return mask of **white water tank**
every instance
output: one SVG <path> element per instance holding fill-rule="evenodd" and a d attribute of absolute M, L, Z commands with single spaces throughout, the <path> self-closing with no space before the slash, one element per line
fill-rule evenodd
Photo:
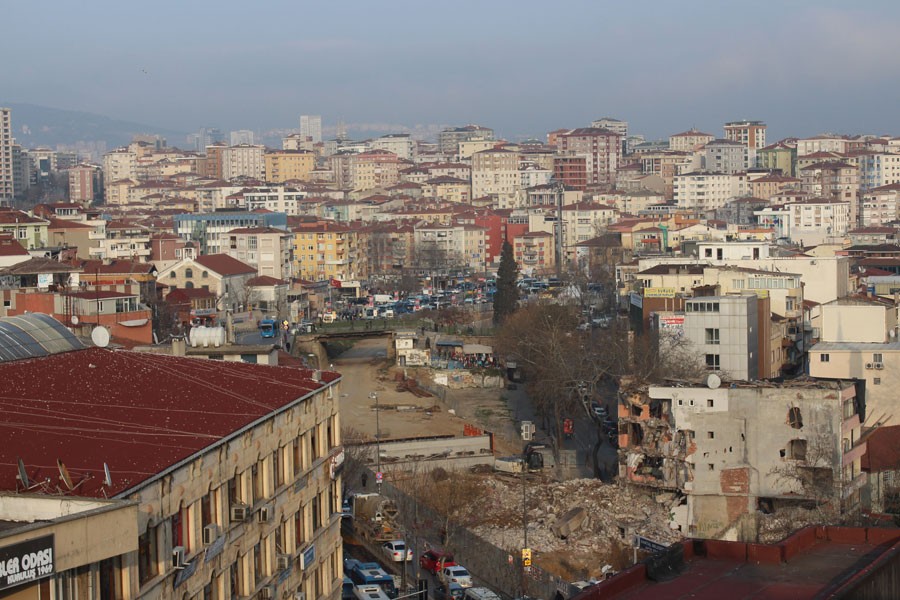
<path fill-rule="evenodd" d="M 189 340 L 192 347 L 199 347 L 197 346 L 208 347 L 211 345 L 219 347 L 225 344 L 226 336 L 224 327 L 217 327 L 195 326 L 190 331 Z"/>

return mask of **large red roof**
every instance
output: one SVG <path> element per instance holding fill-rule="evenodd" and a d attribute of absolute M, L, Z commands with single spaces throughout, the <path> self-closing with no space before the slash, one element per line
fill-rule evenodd
<path fill-rule="evenodd" d="M 85 497 L 113 496 L 131 489 L 158 473 L 279 408 L 325 385 L 312 380 L 309 369 L 266 366 L 97 348 L 89 349 L 0 364 L 0 381 L 4 381 L 0 411 L 0 490 L 17 490 L 15 459 L 23 459 L 30 482 L 49 480 L 42 491 L 57 493 L 57 489 Z M 65 464 L 77 489 L 70 492 L 60 480 L 57 458 Z M 107 463 L 113 480 L 109 488 L 103 486 L 103 463 Z M 338 373 L 324 372 L 321 379 L 329 383 L 339 378 Z"/>
<path fill-rule="evenodd" d="M 194 259 L 195 262 L 218 274 L 223 276 L 236 275 L 251 273 L 256 273 L 257 269 L 245 263 L 226 254 L 214 254 L 210 255 L 203 255 Z"/>

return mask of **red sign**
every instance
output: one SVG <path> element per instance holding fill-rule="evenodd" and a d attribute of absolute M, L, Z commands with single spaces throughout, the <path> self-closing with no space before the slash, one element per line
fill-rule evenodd
<path fill-rule="evenodd" d="M 566 417 L 563 424 L 564 434 L 572 434 L 574 431 L 574 423 L 572 419 Z"/>
<path fill-rule="evenodd" d="M 339 280 L 335 279 L 331 279 L 330 283 L 331 287 L 336 288 L 341 288 L 343 283 Z"/>

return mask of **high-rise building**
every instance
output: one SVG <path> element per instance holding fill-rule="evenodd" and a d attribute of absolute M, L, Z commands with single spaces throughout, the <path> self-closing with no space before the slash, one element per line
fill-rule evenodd
<path fill-rule="evenodd" d="M 201 152 L 208 146 L 224 142 L 224 136 L 221 130 L 214 128 L 204 128 L 206 127 L 200 129 L 197 133 L 188 135 L 188 143 L 192 143 L 196 151 Z"/>
<path fill-rule="evenodd" d="M 494 131 L 489 128 L 477 125 L 468 125 L 461 127 L 444 129 L 439 134 L 439 149 L 441 153 L 448 154 L 458 154 L 460 142 L 476 140 L 494 140 Z"/>
<path fill-rule="evenodd" d="M 255 145 L 255 135 L 253 131 L 249 130 L 230 131 L 230 146 L 237 146 L 242 144 Z"/>
<path fill-rule="evenodd" d="M 13 156 L 13 142 L 11 120 L 11 109 L 7 108 L 0 108 L 0 203 L 10 203 L 15 194 L 14 181 Z"/>
<path fill-rule="evenodd" d="M 740 121 L 729 122 L 724 125 L 725 137 L 726 139 L 739 142 L 745 145 L 752 150 L 757 150 L 766 146 L 766 124 L 761 121 L 752 121 L 744 120 Z"/>
<path fill-rule="evenodd" d="M 592 128 L 579 128 L 557 136 L 558 147 L 561 155 L 583 155 L 588 157 L 587 170 L 587 184 L 613 186 L 616 180 L 616 173 L 622 158 L 621 135 L 608 129 Z"/>
<path fill-rule="evenodd" d="M 322 121 L 320 115 L 301 115 L 300 120 L 300 135 L 303 137 L 310 137 L 314 144 L 322 141 Z"/>

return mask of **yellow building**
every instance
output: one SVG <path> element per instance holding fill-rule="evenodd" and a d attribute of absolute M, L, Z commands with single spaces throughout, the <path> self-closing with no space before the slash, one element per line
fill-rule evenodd
<path fill-rule="evenodd" d="M 282 150 L 265 153 L 265 180 L 270 183 L 283 183 L 290 180 L 308 181 L 315 166 L 315 153 L 303 150 Z"/>
<path fill-rule="evenodd" d="M 337 223 L 326 222 L 294 230 L 294 273 L 302 279 L 317 281 L 328 279 L 348 280 L 367 277 L 367 271 L 365 254 L 360 252 L 360 236 L 358 231 Z"/>

